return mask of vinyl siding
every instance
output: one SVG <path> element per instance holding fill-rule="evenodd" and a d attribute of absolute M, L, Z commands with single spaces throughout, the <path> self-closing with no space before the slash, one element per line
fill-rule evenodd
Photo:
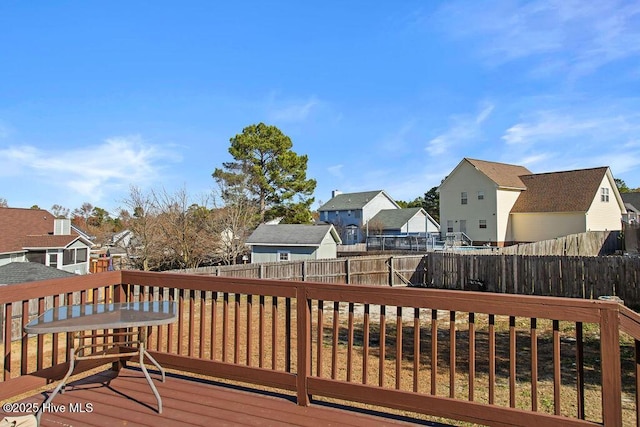
<path fill-rule="evenodd" d="M 586 231 L 586 217 L 584 212 L 570 212 L 568 213 L 515 213 L 511 215 L 513 228 L 514 232 L 513 237 L 515 242 L 531 242 L 551 239 L 567 235 Z"/>
<path fill-rule="evenodd" d="M 586 227 L 586 231 L 602 231 L 621 230 L 622 211 L 618 202 L 611 184 L 606 174 L 594 198 L 587 214 Z M 609 192 L 609 202 L 601 202 L 601 188 L 607 188 Z"/>

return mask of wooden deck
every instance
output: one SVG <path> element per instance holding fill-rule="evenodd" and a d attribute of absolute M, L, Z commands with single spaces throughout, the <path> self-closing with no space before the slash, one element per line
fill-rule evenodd
<path fill-rule="evenodd" d="M 166 382 L 162 384 L 157 373 L 152 372 L 152 376 L 163 400 L 163 414 L 157 414 L 157 403 L 141 371 L 136 368 L 125 368 L 115 379 L 112 371 L 105 371 L 71 383 L 63 394 L 56 395 L 51 405 L 57 408 L 64 408 L 64 413 L 47 412 L 42 415 L 41 426 L 178 426 L 244 425 L 265 426 L 277 425 L 282 426 L 376 426 L 441 425 L 421 420 L 363 410 L 355 408 L 339 408 L 323 402 L 317 402 L 307 407 L 297 405 L 293 396 L 256 390 L 168 373 Z M 37 394 L 20 402 L 41 404 L 45 398 L 44 394 Z M 22 414 L 8 414 L 0 411 L 0 418 Z M 83 413 L 71 408 L 81 408 L 88 411 Z"/>

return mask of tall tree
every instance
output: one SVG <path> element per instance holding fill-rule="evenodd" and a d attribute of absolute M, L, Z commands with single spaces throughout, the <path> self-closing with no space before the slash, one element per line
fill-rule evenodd
<path fill-rule="evenodd" d="M 627 185 L 624 180 L 617 178 L 614 179 L 614 180 L 617 187 L 620 193 L 626 193 L 631 192 L 631 190 Z"/>
<path fill-rule="evenodd" d="M 260 123 L 243 128 L 243 132 L 230 139 L 231 144 L 229 151 L 235 161 L 223 163 L 223 168 L 216 168 L 212 175 L 221 187 L 232 190 L 236 188 L 246 188 L 251 199 L 257 203 L 261 221 L 268 215 L 268 211 L 273 210 L 274 214 L 285 212 L 284 222 L 307 221 L 311 218 L 311 214 L 301 216 L 299 211 L 301 206 L 308 210 L 313 200 L 310 196 L 316 188 L 315 179 L 307 179 L 306 172 L 308 159 L 306 155 L 298 155 L 292 149 L 292 141 L 276 127 Z"/>
<path fill-rule="evenodd" d="M 439 193 L 437 192 L 438 186 L 433 187 L 424 194 L 423 207 L 427 212 L 438 224 L 440 220 L 439 215 Z"/>

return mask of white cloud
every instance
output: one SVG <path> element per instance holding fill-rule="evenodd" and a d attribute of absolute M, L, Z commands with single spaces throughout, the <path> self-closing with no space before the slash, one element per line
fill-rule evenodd
<path fill-rule="evenodd" d="M 103 143 L 80 148 L 65 150 L 52 150 L 48 151 L 29 146 L 15 146 L 0 150 L 0 156 L 9 167 L 1 167 L 5 176 L 37 176 L 44 185 L 52 185 L 80 196 L 94 202 L 102 199 L 108 187 L 109 191 L 119 188 L 126 188 L 131 184 L 141 185 L 157 180 L 165 161 L 180 161 L 180 155 L 175 152 L 167 151 L 163 147 L 147 144 L 138 136 L 108 138 Z"/>
<path fill-rule="evenodd" d="M 319 102 L 314 96 L 304 101 L 292 101 L 276 104 L 275 100 L 272 100 L 269 108 L 268 115 L 271 120 L 287 122 L 300 122 L 306 120 L 310 115 L 315 107 L 319 106 Z"/>
<path fill-rule="evenodd" d="M 343 172 L 342 174 L 343 164 L 337 164 L 339 165 L 334 165 L 327 168 L 327 171 L 333 176 L 339 178 L 343 178 Z"/>
<path fill-rule="evenodd" d="M 494 104 L 485 103 L 481 108 L 480 112 L 475 115 L 469 115 L 455 116 L 451 117 L 452 125 L 448 130 L 430 140 L 427 144 L 426 150 L 430 155 L 435 156 L 446 154 L 452 149 L 458 146 L 478 139 L 481 135 L 481 126 L 493 112 L 494 108 Z"/>
<path fill-rule="evenodd" d="M 579 0 L 540 0 L 534 1 L 447 2 L 436 15 L 443 30 L 458 38 L 468 39 L 479 48 L 480 55 L 491 65 L 499 65 L 506 62 L 527 57 L 538 57 L 540 66 L 532 69 L 533 75 L 543 75 L 547 72 L 566 70 L 571 75 L 585 75 L 611 62 L 640 55 L 640 3 L 612 0 L 593 2 L 586 2 Z"/>

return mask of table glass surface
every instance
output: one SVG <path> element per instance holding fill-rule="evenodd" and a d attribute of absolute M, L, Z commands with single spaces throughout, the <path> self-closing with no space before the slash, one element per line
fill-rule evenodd
<path fill-rule="evenodd" d="M 151 326 L 173 323 L 178 317 L 177 303 L 169 301 L 154 301 L 152 302 L 140 302 L 70 305 L 51 308 L 37 318 L 28 323 L 24 329 L 26 333 L 40 334 L 45 333 L 56 333 L 100 329 L 109 329 Z"/>

